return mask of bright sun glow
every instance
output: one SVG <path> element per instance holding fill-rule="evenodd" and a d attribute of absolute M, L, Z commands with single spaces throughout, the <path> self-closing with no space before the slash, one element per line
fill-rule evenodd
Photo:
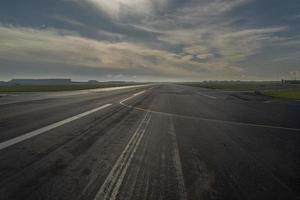
<path fill-rule="evenodd" d="M 118 18 L 120 17 L 120 13 L 125 14 L 128 9 L 132 12 L 149 14 L 152 10 L 153 4 L 157 1 L 145 0 L 109 0 L 111 1 L 103 0 L 87 0 L 90 1 L 100 8 L 110 16 L 114 18 Z M 122 8 L 126 8 L 125 11 L 122 11 Z M 159 1 L 162 2 L 166 2 L 163 0 Z"/>

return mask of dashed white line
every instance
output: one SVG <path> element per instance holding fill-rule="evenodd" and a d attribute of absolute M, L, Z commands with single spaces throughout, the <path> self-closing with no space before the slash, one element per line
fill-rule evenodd
<path fill-rule="evenodd" d="M 108 107 L 112 105 L 113 104 L 106 104 L 104 105 L 99 107 L 85 112 L 74 116 L 63 120 L 47 126 L 39 129 L 22 135 L 8 140 L 4 142 L 0 143 L 0 150 L 4 149 L 21 142 L 46 132 L 63 125 L 68 123 L 86 116 L 91 114 Z"/>

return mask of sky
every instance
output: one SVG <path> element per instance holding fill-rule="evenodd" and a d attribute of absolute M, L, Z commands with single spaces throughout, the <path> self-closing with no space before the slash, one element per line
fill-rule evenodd
<path fill-rule="evenodd" d="M 144 0 L 20 0 L 1 0 L 0 7 L 0 80 L 9 80 L 13 78 L 71 78 L 75 80 L 86 80 L 95 79 L 101 81 L 119 80 L 132 81 L 192 81 L 215 80 L 275 80 L 293 78 L 296 72 L 300 78 L 300 0 Z"/>

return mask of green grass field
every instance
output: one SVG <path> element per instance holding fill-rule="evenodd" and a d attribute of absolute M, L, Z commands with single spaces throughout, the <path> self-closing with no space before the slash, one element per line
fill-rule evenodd
<path fill-rule="evenodd" d="M 102 84 L 98 84 L 88 85 L 89 84 L 83 85 L 16 85 L 0 86 L 0 92 L 40 92 L 59 91 L 69 91 L 76 90 L 93 89 L 109 87 L 128 86 L 133 85 L 137 85 L 129 83 L 127 85 L 126 83 L 122 84 L 118 83 L 100 83 Z"/>
<path fill-rule="evenodd" d="M 195 87 L 199 87 L 211 89 L 217 89 L 236 90 L 261 90 L 276 89 L 285 88 L 286 86 L 281 84 L 280 82 L 201 82 L 197 83 L 180 83 L 182 84 Z"/>
<path fill-rule="evenodd" d="M 293 99 L 300 100 L 300 88 L 296 88 L 294 89 L 276 90 L 268 91 L 264 91 L 263 93 L 264 95 L 273 97 L 280 98 Z"/>
<path fill-rule="evenodd" d="M 300 99 L 300 86 L 294 85 L 288 85 L 282 84 L 279 82 L 266 82 L 260 81 L 262 82 L 213 82 L 183 83 L 179 83 L 181 84 L 189 86 L 206 88 L 211 89 L 237 90 L 237 91 L 241 90 L 258 91 L 263 95 L 277 98 L 292 99 Z"/>

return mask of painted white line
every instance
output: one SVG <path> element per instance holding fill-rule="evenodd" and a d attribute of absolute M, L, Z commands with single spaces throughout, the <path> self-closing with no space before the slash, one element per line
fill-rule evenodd
<path fill-rule="evenodd" d="M 113 104 L 106 104 L 104 105 L 99 107 L 91 110 L 66 119 L 55 123 L 39 129 L 22 135 L 8 140 L 4 142 L 0 143 L 0 150 L 4 149 L 21 142 L 46 132 L 63 125 L 68 123 L 86 116 L 96 112 L 100 110 L 108 107 L 112 105 Z"/>
<path fill-rule="evenodd" d="M 100 189 L 97 193 L 94 199 L 95 200 L 115 200 L 125 176 L 129 166 L 136 151 L 139 146 L 142 139 L 146 131 L 146 130 L 151 118 L 151 117 L 148 111 L 145 116 L 138 126 L 138 127 L 128 143 L 118 159 L 117 160 Z"/>
<path fill-rule="evenodd" d="M 133 96 L 137 96 L 144 93 L 146 91 L 144 90 L 140 92 L 134 94 Z"/>
<path fill-rule="evenodd" d="M 178 189 L 180 200 L 186 200 L 187 198 L 186 190 L 183 173 L 181 161 L 179 151 L 178 145 L 177 138 L 172 118 L 171 119 L 170 128 L 169 132 L 172 137 L 171 139 L 173 148 L 172 156 L 174 164 L 176 170 L 176 174 L 178 183 Z"/>
<path fill-rule="evenodd" d="M 129 100 L 135 97 L 144 93 L 145 93 L 145 90 L 142 91 L 137 93 L 121 101 L 120 102 L 121 105 L 124 105 L 124 102 Z"/>
<path fill-rule="evenodd" d="M 277 129 L 281 130 L 294 131 L 300 131 L 300 129 L 298 128 L 294 128 L 277 126 L 258 124 L 248 123 L 232 121 L 215 119 L 206 118 L 193 116 L 177 114 L 164 112 L 156 111 L 148 109 L 145 109 L 128 105 L 122 103 L 123 106 L 131 108 L 145 112 L 150 112 L 156 114 L 164 115 L 169 116 L 174 116 L 184 118 L 199 120 L 211 122 L 219 123 L 236 125 L 245 126 L 255 127 L 266 128 Z"/>
<path fill-rule="evenodd" d="M 127 86 L 113 87 L 103 88 L 95 89 L 88 90 L 93 92 L 106 91 L 110 91 L 123 89 L 127 89 L 141 87 L 153 85 L 154 84 L 145 84 L 141 85 Z"/>
<path fill-rule="evenodd" d="M 197 94 L 207 97 L 213 99 L 217 99 L 217 97 L 205 94 L 198 92 Z"/>
<path fill-rule="evenodd" d="M 14 101 L 14 102 L 0 103 L 0 105 L 6 105 L 19 103 L 26 102 L 28 101 Z"/>
<path fill-rule="evenodd" d="M 49 96 L 45 97 L 41 97 L 39 98 L 21 101 L 16 101 L 6 102 L 0 103 L 0 105 L 8 105 L 12 104 L 29 102 L 34 101 L 47 99 L 51 98 L 64 97 L 72 96 L 85 94 L 99 92 L 105 92 L 118 90 L 136 88 L 141 87 L 145 87 L 150 86 L 155 84 L 144 84 L 142 85 L 124 86 L 116 87 L 112 87 L 93 89 L 80 90 L 68 91 L 49 92 L 48 91 Z M 10 96 L 12 96 L 11 94 Z M 18 96 L 20 96 L 19 94 Z"/>

